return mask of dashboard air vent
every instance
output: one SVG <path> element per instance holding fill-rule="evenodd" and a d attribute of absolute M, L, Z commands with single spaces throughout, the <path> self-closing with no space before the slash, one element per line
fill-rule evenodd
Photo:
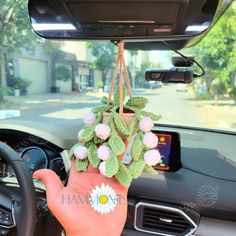
<path fill-rule="evenodd" d="M 146 203 L 139 203 L 136 205 L 135 218 L 135 228 L 139 231 L 160 235 L 177 236 L 182 236 L 191 235 L 195 231 L 197 227 L 195 222 L 184 212 L 180 208 L 171 207 L 163 205 L 159 205 Z"/>

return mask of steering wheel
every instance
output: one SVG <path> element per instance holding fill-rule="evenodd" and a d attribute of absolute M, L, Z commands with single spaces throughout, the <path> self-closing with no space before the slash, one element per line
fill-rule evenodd
<path fill-rule="evenodd" d="M 19 199 L 19 195 L 12 193 L 8 193 L 4 192 L 4 189 L 0 188 L 0 235 L 5 235 L 16 228 L 17 236 L 31 236 L 34 234 L 36 218 L 36 195 L 33 183 L 32 178 L 23 161 L 15 151 L 7 145 L 1 142 L 0 143 L 0 157 L 6 161 L 10 165 L 14 171 L 20 187 L 20 201 L 15 199 Z"/>

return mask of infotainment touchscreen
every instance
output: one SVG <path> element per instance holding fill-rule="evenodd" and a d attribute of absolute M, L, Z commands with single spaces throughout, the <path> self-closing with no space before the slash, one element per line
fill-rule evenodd
<path fill-rule="evenodd" d="M 154 168 L 158 170 L 169 171 L 176 171 L 180 169 L 181 167 L 180 147 L 180 136 L 179 134 L 175 132 L 159 131 L 151 131 L 154 132 L 158 137 L 158 141 L 159 139 L 158 146 L 155 148 L 160 151 L 162 162 L 156 166 Z"/>

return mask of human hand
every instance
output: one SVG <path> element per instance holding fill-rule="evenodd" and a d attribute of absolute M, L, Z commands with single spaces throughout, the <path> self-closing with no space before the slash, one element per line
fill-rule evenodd
<path fill-rule="evenodd" d="M 128 188 L 119 184 L 115 178 L 107 178 L 102 175 L 95 169 L 90 166 L 86 172 L 77 172 L 75 166 L 75 162 L 73 159 L 72 163 L 68 183 L 65 188 L 56 173 L 47 169 L 38 170 L 33 174 L 33 178 L 42 180 L 46 187 L 47 201 L 48 206 L 51 211 L 64 228 L 66 232 L 67 236 L 105 236 L 107 235 L 120 236 L 121 233 L 125 224 L 127 213 L 127 198 Z M 117 204 L 113 211 L 107 214 L 101 214 L 93 209 L 88 199 L 92 191 L 97 186 L 99 187 L 103 184 L 108 185 L 115 191 L 118 198 Z M 103 205 L 107 200 L 111 201 L 111 199 L 104 199 L 103 195 Z"/>

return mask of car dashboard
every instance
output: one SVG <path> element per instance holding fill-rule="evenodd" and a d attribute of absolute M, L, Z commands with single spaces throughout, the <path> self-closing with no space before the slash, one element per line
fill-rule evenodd
<path fill-rule="evenodd" d="M 57 173 L 61 180 L 65 182 L 67 178 L 67 174 L 66 173 L 63 159 L 61 155 L 61 149 L 57 147 L 45 140 L 41 138 L 34 135 L 22 132 L 11 130 L 1 131 L 0 137 L 0 141 L 5 143 L 18 153 L 19 155 L 24 161 L 27 168 L 32 175 L 36 171 L 40 169 L 50 169 Z M 14 175 L 12 170 L 4 160 L 1 160 L 0 165 L 0 177 L 4 178 L 8 176 Z"/>
<path fill-rule="evenodd" d="M 157 132 L 174 132 L 179 133 L 180 137 L 181 151 L 181 168 L 175 172 L 160 171 L 156 177 L 145 173 L 138 179 L 133 182 L 129 190 L 128 201 L 128 213 L 125 228 L 122 234 L 124 236 L 132 236 L 167 235 L 171 236 L 194 235 L 204 235 L 211 236 L 224 235 L 228 236 L 235 235 L 236 229 L 236 155 L 235 151 L 236 141 L 236 135 L 234 134 L 205 130 L 160 125 L 154 127 Z M 63 127 L 55 134 L 55 138 L 45 130 L 43 135 L 42 129 L 37 133 L 36 128 L 33 132 L 25 133 L 26 127 L 22 126 L 17 129 L 7 129 L 6 126 L 0 130 L 0 140 L 6 143 L 14 149 L 24 159 L 27 166 L 31 173 L 43 167 L 48 168 L 56 172 L 65 184 L 67 180 L 68 168 L 67 150 L 76 143 L 77 133 L 80 127 L 76 126 L 68 128 L 72 131 L 68 137 L 65 137 L 67 128 Z M 41 188 L 36 188 L 38 196 L 38 200 L 39 218 L 47 219 L 48 231 L 43 232 L 39 230 L 43 221 L 38 221 L 38 232 L 34 235 L 59 235 L 63 229 L 47 209 L 45 191 Z M 11 171 L 7 165 L 2 159 L 1 161 L 1 176 L 12 175 Z"/>

